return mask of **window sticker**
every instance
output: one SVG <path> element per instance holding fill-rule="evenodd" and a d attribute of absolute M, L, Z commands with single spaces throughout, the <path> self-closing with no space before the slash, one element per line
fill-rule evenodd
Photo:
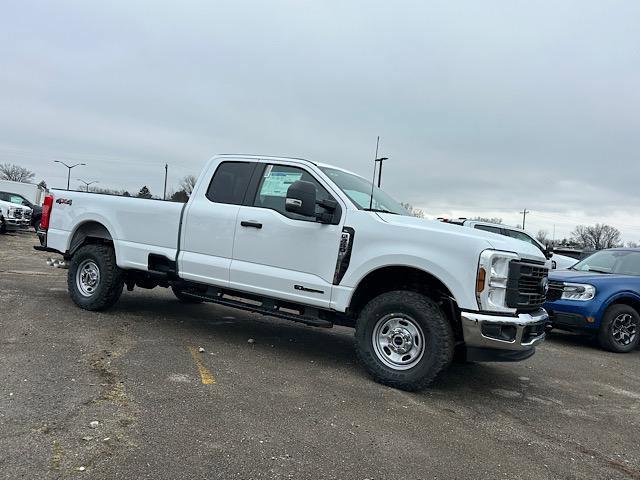
<path fill-rule="evenodd" d="M 259 195 L 270 196 L 285 197 L 289 186 L 296 181 L 300 180 L 302 176 L 302 172 L 279 172 L 270 172 L 269 176 L 264 178 L 262 187 Z"/>

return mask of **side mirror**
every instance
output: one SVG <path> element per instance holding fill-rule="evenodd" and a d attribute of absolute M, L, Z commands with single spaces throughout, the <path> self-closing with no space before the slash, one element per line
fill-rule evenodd
<path fill-rule="evenodd" d="M 553 257 L 553 253 L 554 251 L 553 246 L 549 244 L 546 248 L 545 255 L 547 259 L 551 259 Z"/>
<path fill-rule="evenodd" d="M 290 185 L 287 191 L 285 202 L 285 207 L 286 211 L 309 217 L 315 217 L 316 197 L 316 190 L 313 183 L 299 180 Z"/>

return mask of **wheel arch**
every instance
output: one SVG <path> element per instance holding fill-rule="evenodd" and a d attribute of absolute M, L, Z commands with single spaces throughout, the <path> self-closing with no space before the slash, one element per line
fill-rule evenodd
<path fill-rule="evenodd" d="M 88 243 L 105 243 L 114 244 L 114 237 L 106 226 L 101 222 L 93 220 L 88 220 L 77 225 L 70 237 L 68 253 L 71 256 L 82 246 Z"/>
<path fill-rule="evenodd" d="M 462 338 L 460 319 L 460 310 L 456 300 L 450 288 L 440 279 L 431 273 L 417 267 L 402 265 L 390 265 L 376 268 L 365 275 L 358 283 L 351 296 L 347 310 L 350 316 L 356 317 L 369 300 L 383 293 L 396 290 L 408 290 L 421 293 L 437 302 L 450 323 L 457 338 Z"/>
<path fill-rule="evenodd" d="M 622 292 L 612 297 L 605 303 L 601 309 L 600 316 L 602 322 L 602 317 L 606 312 L 609 308 L 615 305 L 627 305 L 633 307 L 640 315 L 640 296 L 637 295 L 631 292 Z"/>

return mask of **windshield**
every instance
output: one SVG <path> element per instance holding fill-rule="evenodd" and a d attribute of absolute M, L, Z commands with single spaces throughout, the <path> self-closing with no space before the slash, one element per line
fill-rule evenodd
<path fill-rule="evenodd" d="M 640 276 L 640 252 L 636 251 L 604 250 L 593 254 L 573 266 L 572 270 L 628 275 Z"/>
<path fill-rule="evenodd" d="M 382 211 L 395 214 L 408 216 L 409 212 L 401 205 L 382 190 L 374 186 L 373 193 L 373 199 L 371 199 L 372 185 L 370 182 L 356 175 L 332 168 L 321 167 L 321 169 L 356 205 L 359 209 L 366 210 Z"/>

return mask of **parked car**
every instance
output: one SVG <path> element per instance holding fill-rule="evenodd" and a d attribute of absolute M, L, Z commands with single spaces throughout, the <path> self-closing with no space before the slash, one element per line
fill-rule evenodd
<path fill-rule="evenodd" d="M 31 225 L 37 230 L 39 225 L 42 214 L 42 207 L 34 204 L 25 197 L 23 195 L 15 193 L 0 191 L 0 200 L 27 207 L 32 210 L 31 221 Z"/>
<path fill-rule="evenodd" d="M 621 248 L 597 251 L 568 270 L 551 273 L 549 280 L 549 288 L 545 307 L 549 314 L 552 327 L 567 330 L 596 335 L 602 348 L 615 352 L 630 352 L 639 344 L 640 332 L 640 249 Z"/>
<path fill-rule="evenodd" d="M 359 358 L 375 380 L 400 389 L 415 390 L 427 385 L 450 364 L 456 345 L 469 359 L 515 361 L 530 357 L 543 337 L 548 316 L 542 308 L 548 272 L 542 252 L 532 245 L 479 231 L 412 217 L 391 197 L 365 179 L 340 168 L 300 159 L 274 157 L 226 155 L 213 158 L 201 173 L 187 204 L 55 190 L 45 200 L 39 249 L 63 254 L 64 260 L 58 266 L 68 266 L 68 289 L 72 300 L 83 310 L 102 310 L 114 304 L 126 288 L 169 286 L 180 300 L 191 302 L 208 301 L 321 327 L 339 324 L 354 327 Z"/>
<path fill-rule="evenodd" d="M 535 238 L 522 229 L 501 224 L 465 219 L 464 218 L 451 220 L 449 219 L 439 218 L 443 222 L 456 224 L 501 235 L 511 237 L 529 243 L 539 249 L 547 258 L 551 260 L 551 269 L 566 269 L 574 265 L 577 261 L 576 259 L 555 253 L 552 249 L 544 245 Z"/>
<path fill-rule="evenodd" d="M 31 208 L 0 200 L 0 233 L 4 233 L 8 231 L 24 230 L 28 229 L 31 223 L 31 217 L 32 213 Z"/>

